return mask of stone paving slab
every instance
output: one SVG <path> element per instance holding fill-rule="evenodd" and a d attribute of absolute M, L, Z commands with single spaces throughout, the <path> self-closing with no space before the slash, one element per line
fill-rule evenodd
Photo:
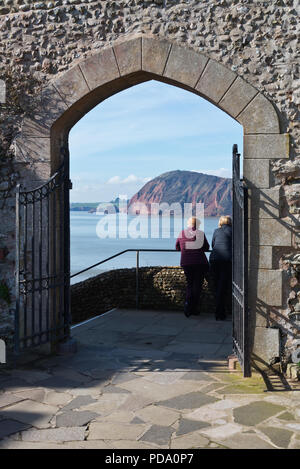
<path fill-rule="evenodd" d="M 83 395 L 77 397 L 70 402 L 60 410 L 64 412 L 70 410 L 77 409 L 85 405 L 91 404 L 92 403 L 97 402 L 97 400 L 88 395 Z"/>
<path fill-rule="evenodd" d="M 25 400 L 18 403 L 5 408 L 0 410 L 1 415 L 7 418 L 11 419 L 40 428 L 46 428 L 50 426 L 49 422 L 53 416 L 57 413 L 58 409 L 57 407 L 29 400 Z"/>
<path fill-rule="evenodd" d="M 160 446 L 163 445 L 169 445 L 169 444 L 171 437 L 175 430 L 174 428 L 169 426 L 154 425 L 138 440 L 156 444 Z"/>
<path fill-rule="evenodd" d="M 120 439 L 127 440 L 137 440 L 145 431 L 147 427 L 145 425 L 129 424 L 122 424 L 122 427 L 116 423 L 109 423 L 104 421 L 102 422 L 94 422 L 90 424 L 89 431 L 88 440 L 116 440 Z"/>
<path fill-rule="evenodd" d="M 87 395 L 87 394 L 93 397 L 94 398 L 98 397 L 101 393 L 104 386 L 103 382 L 99 384 L 98 382 L 93 382 L 88 385 L 82 386 L 76 387 L 78 388 L 70 389 L 68 390 L 68 394 L 70 394 L 74 397 L 82 395 Z"/>
<path fill-rule="evenodd" d="M 10 435 L 13 434 L 20 432 L 25 429 L 30 428 L 30 425 L 15 420 L 9 419 L 4 419 L 0 421 L 0 439 Z"/>
<path fill-rule="evenodd" d="M 173 351 L 186 353 L 195 355 L 200 358 L 205 357 L 214 357 L 219 349 L 219 344 L 209 343 L 200 343 L 190 342 L 188 343 L 184 342 L 184 343 L 177 340 L 172 341 L 172 342 L 165 346 L 163 350 L 171 352 Z"/>
<path fill-rule="evenodd" d="M 210 422 L 225 418 L 227 417 L 227 413 L 225 411 L 213 409 L 209 407 L 205 406 L 201 408 L 198 408 L 192 412 L 187 412 L 185 415 L 186 418 L 193 420 Z"/>
<path fill-rule="evenodd" d="M 16 450 L 23 449 L 33 450 L 38 449 L 36 450 L 44 449 L 52 449 L 54 450 L 59 449 L 63 450 L 64 449 L 70 449 L 69 444 L 68 442 L 61 443 L 41 442 L 31 442 L 17 441 L 7 440 L 3 440 L 1 441 L 0 442 L 0 449 L 18 449 Z M 79 443 L 80 442 L 76 442 L 76 448 L 81 449 L 78 447 Z M 71 447 L 74 448 L 74 446 Z M 73 442 L 72 445 L 74 444 Z"/>
<path fill-rule="evenodd" d="M 91 377 L 84 374 L 80 373 L 76 370 L 72 369 L 66 369 L 65 367 L 59 368 L 56 367 L 53 373 L 53 377 L 61 377 L 64 379 L 66 379 L 77 382 L 77 380 L 80 384 L 84 384 L 87 383 L 91 381 Z"/>
<path fill-rule="evenodd" d="M 55 406 L 63 406 L 70 402 L 72 398 L 72 395 L 68 393 L 52 391 L 48 391 L 43 401 L 46 405 L 47 404 Z"/>
<path fill-rule="evenodd" d="M 152 400 L 152 402 L 157 402 L 161 400 L 162 396 L 168 398 L 172 398 L 185 392 L 192 391 L 195 387 L 192 382 L 185 381 L 181 382 L 177 382 L 170 384 L 160 384 L 142 377 L 135 380 L 133 380 L 127 383 L 120 384 L 119 386 L 127 390 L 136 395 L 141 395 Z"/>
<path fill-rule="evenodd" d="M 6 392 L 2 394 L 0 394 L 0 408 L 2 408 L 14 403 L 16 403 L 24 399 L 23 398 L 22 396 L 15 395 L 11 393 Z"/>
<path fill-rule="evenodd" d="M 46 394 L 46 393 L 45 389 L 41 388 L 36 388 L 38 389 L 32 389 L 25 391 L 25 390 L 18 392 L 20 391 L 15 391 L 14 393 L 19 399 L 17 400 L 26 400 L 31 399 L 29 400 L 37 401 L 42 403 L 46 403 L 44 402 Z"/>
<path fill-rule="evenodd" d="M 80 385 L 81 384 L 77 381 L 61 376 L 51 376 L 53 377 L 36 382 L 36 386 L 39 387 L 44 387 L 44 388 L 60 390 L 62 391 L 71 389 L 76 387 Z"/>
<path fill-rule="evenodd" d="M 137 377 L 134 373 L 126 372 L 123 372 L 116 374 L 113 378 L 111 382 L 112 384 L 117 385 L 121 383 L 127 382 L 137 378 Z"/>
<path fill-rule="evenodd" d="M 134 417 L 130 422 L 132 424 L 145 424 L 145 421 L 144 421 L 138 417 Z"/>
<path fill-rule="evenodd" d="M 286 409 L 284 407 L 273 404 L 267 402 L 257 401 L 258 402 L 253 402 L 247 405 L 243 406 L 233 409 L 234 421 L 241 424 L 249 426 L 253 426 L 258 424 Z"/>
<path fill-rule="evenodd" d="M 11 375 L 14 377 L 21 379 L 29 383 L 35 383 L 44 379 L 46 379 L 50 377 L 49 373 L 44 371 L 27 369 L 19 370 L 21 369 L 15 369 L 17 370 L 13 370 Z"/>
<path fill-rule="evenodd" d="M 86 427 L 80 427 L 56 428 L 41 430 L 29 430 L 22 432 L 21 437 L 22 441 L 33 442 L 54 441 L 59 442 L 84 440 L 85 436 Z"/>
<path fill-rule="evenodd" d="M 81 407 L 81 410 L 85 410 L 90 412 L 94 412 L 98 414 L 103 416 L 113 412 L 119 409 L 127 400 L 130 396 L 127 394 L 122 394 L 118 393 L 114 394 L 112 393 L 108 393 L 102 395 L 98 397 L 96 402 L 91 404 L 86 405 Z"/>
<path fill-rule="evenodd" d="M 293 421 L 295 420 L 295 416 L 291 413 L 287 411 L 284 412 L 278 416 L 277 417 L 278 419 L 283 420 L 289 421 Z"/>
<path fill-rule="evenodd" d="M 300 422 L 299 419 L 297 423 L 290 423 L 285 425 L 285 428 L 287 428 L 300 433 Z"/>
<path fill-rule="evenodd" d="M 266 441 L 262 439 L 262 438 L 255 434 L 245 433 L 237 433 L 227 438 L 218 441 L 224 446 L 230 449 L 253 449 L 251 450 L 260 449 L 277 449 Z"/>
<path fill-rule="evenodd" d="M 160 446 L 155 445 L 152 443 L 139 441 L 127 440 L 109 440 L 111 441 L 107 441 L 107 443 L 110 447 L 112 449 L 157 449 L 162 447 Z"/>
<path fill-rule="evenodd" d="M 147 397 L 142 395 L 133 394 L 127 398 L 126 401 L 117 409 L 124 411 L 135 411 L 140 409 L 143 408 L 148 405 L 153 404 L 153 400 L 151 397 Z"/>
<path fill-rule="evenodd" d="M 287 449 L 289 445 L 293 434 L 293 432 L 282 428 L 272 427 L 260 427 L 260 430 L 270 439 L 272 443 L 278 447 Z"/>
<path fill-rule="evenodd" d="M 204 437 L 197 432 L 187 435 L 181 436 L 183 437 L 173 438 L 171 441 L 170 448 L 173 449 L 186 449 L 203 448 L 208 447 L 209 443 L 209 439 Z"/>
<path fill-rule="evenodd" d="M 172 384 L 178 382 L 185 373 L 184 371 L 173 371 L 175 372 L 170 371 L 166 372 L 162 371 L 158 371 L 158 372 L 145 373 L 143 374 L 145 379 L 155 383 L 162 384 L 162 385 L 167 384 L 165 385 Z"/>
<path fill-rule="evenodd" d="M 11 378 L 7 377 L 2 381 L 0 383 L 0 389 L 5 392 L 11 392 L 24 390 L 24 391 L 35 388 L 36 384 L 30 384 L 24 380 L 17 378 Z"/>
<path fill-rule="evenodd" d="M 142 420 L 135 417 L 135 415 L 133 411 L 120 410 L 118 409 L 114 411 L 105 415 L 102 414 L 98 419 L 98 417 L 94 420 L 97 421 L 104 421 L 118 423 L 120 424 L 125 423 L 146 423 L 142 421 L 136 422 L 137 421 L 134 422 L 135 419 Z"/>
<path fill-rule="evenodd" d="M 232 423 L 226 423 L 226 424 L 218 426 L 214 428 L 204 429 L 201 430 L 201 434 L 203 434 L 209 438 L 211 440 L 217 441 L 220 440 L 230 437 L 242 431 L 242 427 L 243 426 Z"/>
<path fill-rule="evenodd" d="M 208 382 L 215 381 L 215 379 L 213 376 L 209 375 L 204 372 L 198 371 L 191 371 L 189 372 L 184 374 L 181 379 L 187 380 L 191 380 L 204 382 Z"/>
<path fill-rule="evenodd" d="M 177 412 L 158 406 L 151 405 L 144 408 L 136 412 L 136 415 L 142 419 L 145 422 L 161 426 L 164 425 L 171 425 L 175 422 L 180 418 L 180 414 Z"/>
<path fill-rule="evenodd" d="M 120 394 L 130 394 L 130 392 L 125 389 L 119 387 L 115 385 L 108 385 L 104 387 L 102 391 L 104 395 L 105 394 L 109 393 Z"/>
<path fill-rule="evenodd" d="M 63 413 L 56 416 L 56 426 L 59 427 L 77 427 L 82 426 L 87 424 L 97 417 L 99 416 L 99 414 L 95 412 L 85 411 L 68 411 Z"/>
<path fill-rule="evenodd" d="M 170 448 L 178 449 L 201 448 L 269 448 L 300 448 L 300 392 L 286 390 L 274 392 L 267 391 L 264 380 L 255 372 L 251 378 L 244 380 L 239 371 L 229 373 L 225 356 L 230 347 L 231 322 L 216 323 L 212 316 L 186 318 L 182 313 L 118 310 L 85 325 L 75 328 L 79 351 L 75 355 L 40 358 L 29 369 L 28 364 L 0 374 L 0 424 L 10 421 L 5 427 L 9 434 L 0 435 L 0 448 L 70 449 L 75 448 L 133 449 Z M 114 323 L 137 321 L 133 326 L 127 325 L 123 331 L 111 331 L 110 326 L 114 313 Z M 105 344 L 99 344 L 99 334 L 108 339 Z M 205 343 L 208 336 L 219 343 Z M 123 347 L 117 342 L 120 338 L 124 341 Z"/>
<path fill-rule="evenodd" d="M 176 335 L 176 339 L 169 344 L 173 344 L 175 340 L 181 342 L 187 343 L 192 342 L 198 345 L 201 344 L 222 344 L 224 341 L 224 333 L 213 331 L 215 332 L 197 331 L 185 331 Z"/>
<path fill-rule="evenodd" d="M 207 404 L 217 401 L 217 399 L 211 396 L 198 392 L 189 393 L 177 396 L 173 398 L 158 402 L 158 405 L 161 405 L 165 407 L 168 407 L 180 410 L 185 409 L 193 409 L 198 408 Z"/>
<path fill-rule="evenodd" d="M 176 436 L 179 436 L 194 432 L 201 429 L 206 428 L 210 425 L 206 422 L 191 420 L 184 418 L 183 417 L 180 421 L 178 428 L 176 431 Z"/>

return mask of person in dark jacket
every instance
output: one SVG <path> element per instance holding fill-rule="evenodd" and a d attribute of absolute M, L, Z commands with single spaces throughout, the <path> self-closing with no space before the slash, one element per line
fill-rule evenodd
<path fill-rule="evenodd" d="M 204 232 L 198 229 L 200 224 L 199 220 L 195 217 L 191 217 L 188 221 L 188 225 L 186 229 L 181 232 L 176 241 L 176 250 L 181 251 L 181 257 L 180 264 L 183 268 L 187 280 L 186 297 L 184 309 L 184 314 L 188 317 L 192 314 L 198 314 L 197 309 L 202 288 L 204 277 L 209 269 L 209 264 L 204 251 L 209 251 L 209 244 L 205 236 Z"/>
<path fill-rule="evenodd" d="M 225 306 L 226 298 L 231 287 L 232 275 L 232 226 L 231 217 L 227 216 L 221 216 L 219 222 L 219 228 L 214 231 L 212 242 L 212 251 L 209 259 L 211 272 L 213 277 L 216 291 L 216 309 L 215 314 L 216 320 L 225 320 L 226 318 Z"/>

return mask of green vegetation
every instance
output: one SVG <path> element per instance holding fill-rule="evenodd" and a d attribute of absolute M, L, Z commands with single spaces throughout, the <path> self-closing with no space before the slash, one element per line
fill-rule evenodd
<path fill-rule="evenodd" d="M 223 373 L 218 376 L 225 382 L 228 384 L 221 390 L 225 394 L 260 394 L 266 392 L 267 388 L 265 383 L 261 374 L 253 370 L 252 371 L 252 376 L 249 378 L 243 378 L 240 366 L 237 366 L 237 371 L 229 373 Z"/>
<path fill-rule="evenodd" d="M 92 209 L 96 209 L 98 207 L 99 203 L 97 202 L 92 203 L 86 202 L 87 203 L 81 202 L 83 203 L 70 203 L 70 210 L 75 211 L 88 211 Z"/>

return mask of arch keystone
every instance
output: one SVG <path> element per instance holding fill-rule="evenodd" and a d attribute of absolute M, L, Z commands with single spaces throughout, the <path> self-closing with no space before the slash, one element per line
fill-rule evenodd
<path fill-rule="evenodd" d="M 114 45 L 113 49 L 114 49 L 115 54 L 121 77 L 141 70 L 142 66 L 142 56 L 141 52 L 142 46 L 141 41 L 141 37 L 131 39 Z"/>
<path fill-rule="evenodd" d="M 112 48 L 107 48 L 101 52 L 90 57 L 81 63 L 80 64 L 80 68 L 83 74 L 90 89 L 92 90 L 104 84 L 117 78 L 119 78 L 120 74 L 118 68 L 115 56 Z"/>
<path fill-rule="evenodd" d="M 142 37 L 142 70 L 159 75 L 163 74 L 171 46 L 169 42 L 165 40 L 159 40 L 154 38 L 146 37 Z"/>
<path fill-rule="evenodd" d="M 218 63 L 213 60 L 209 60 L 201 77 L 195 89 L 200 92 L 203 96 L 209 99 L 214 103 L 218 103 L 235 79 L 236 79 L 237 75 L 233 72 L 222 65 Z"/>
<path fill-rule="evenodd" d="M 171 51 L 169 56 L 164 74 L 165 77 L 169 78 L 189 87 L 194 88 L 196 85 L 204 68 L 208 61 L 207 57 L 192 50 L 183 48 L 177 45 L 172 45 Z"/>

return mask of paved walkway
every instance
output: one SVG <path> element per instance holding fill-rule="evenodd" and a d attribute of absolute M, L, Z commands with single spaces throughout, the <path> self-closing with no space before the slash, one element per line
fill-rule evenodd
<path fill-rule="evenodd" d="M 71 355 L 42 358 L 32 365 L 0 373 L 0 448 L 102 448 L 106 449 L 161 448 L 187 449 L 198 448 L 300 448 L 300 391 L 293 390 L 276 376 L 270 376 L 268 386 L 259 374 L 245 380 L 239 372 L 228 372 L 226 358 L 231 352 L 231 321 L 216 322 L 212 316 L 187 317 L 177 312 L 116 310 L 86 324 L 72 329 L 72 334 L 78 341 L 78 353 Z"/>

